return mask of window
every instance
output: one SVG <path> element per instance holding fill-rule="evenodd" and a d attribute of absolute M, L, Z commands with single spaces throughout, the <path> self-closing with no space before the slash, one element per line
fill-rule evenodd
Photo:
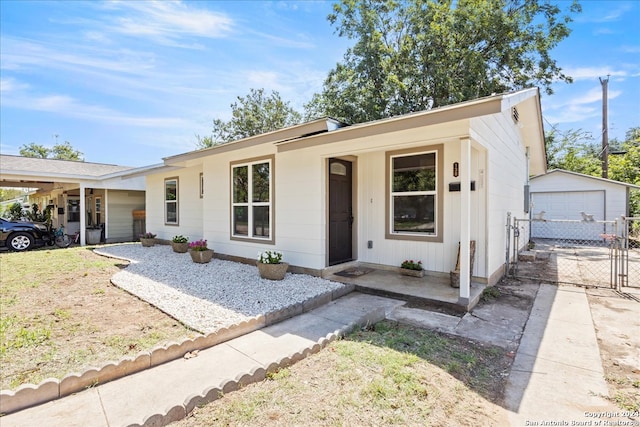
<path fill-rule="evenodd" d="M 165 180 L 165 193 L 164 197 L 165 201 L 165 224 L 176 225 L 178 224 L 178 178 L 170 178 Z"/>
<path fill-rule="evenodd" d="M 442 206 L 441 195 L 441 169 L 438 165 L 441 158 L 439 146 L 422 151 L 410 151 L 404 150 L 400 152 L 387 153 L 387 174 L 388 180 L 387 219 L 388 229 L 386 233 L 387 238 L 396 238 L 410 240 L 442 241 L 441 230 L 441 212 Z"/>
<path fill-rule="evenodd" d="M 101 219 L 102 213 L 102 202 L 101 197 L 95 197 L 95 206 L 96 224 L 98 224 L 98 225 L 102 223 L 102 217 Z"/>
<path fill-rule="evenodd" d="M 272 226 L 273 222 L 272 213 L 272 159 L 261 159 L 253 161 L 232 165 L 232 236 L 240 238 L 263 239 L 268 240 L 272 239 Z"/>
<path fill-rule="evenodd" d="M 200 198 L 203 198 L 204 194 L 204 182 L 203 173 L 200 173 L 199 176 L 200 195 Z"/>

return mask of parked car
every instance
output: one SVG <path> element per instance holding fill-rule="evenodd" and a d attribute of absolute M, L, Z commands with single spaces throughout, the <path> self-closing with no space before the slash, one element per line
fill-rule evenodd
<path fill-rule="evenodd" d="M 24 251 L 39 246 L 43 245 L 51 240 L 49 231 L 44 224 L 30 222 L 16 221 L 15 222 L 4 218 L 0 218 L 0 247 L 4 247 L 14 251 Z"/>

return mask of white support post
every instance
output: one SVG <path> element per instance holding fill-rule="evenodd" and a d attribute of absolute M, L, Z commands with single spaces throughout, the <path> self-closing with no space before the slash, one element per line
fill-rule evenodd
<path fill-rule="evenodd" d="M 80 182 L 80 245 L 85 247 L 86 243 L 86 205 L 85 196 L 86 188 L 84 184 Z"/>
<path fill-rule="evenodd" d="M 459 303 L 467 306 L 470 300 L 470 233 L 471 200 L 470 187 L 471 149 L 471 142 L 469 138 L 460 139 L 460 165 L 459 169 L 460 175 L 460 194 L 461 198 L 460 207 L 460 264 Z"/>
<path fill-rule="evenodd" d="M 103 221 L 105 225 L 105 241 L 107 241 L 109 236 L 109 224 L 108 217 L 109 219 L 108 204 L 108 194 L 109 190 L 105 188 L 104 191 L 103 204 L 102 208 L 103 212 Z"/>

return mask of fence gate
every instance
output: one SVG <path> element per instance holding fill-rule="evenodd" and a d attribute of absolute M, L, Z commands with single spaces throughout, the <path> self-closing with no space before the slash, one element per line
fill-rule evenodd
<path fill-rule="evenodd" d="M 508 229 L 511 237 L 507 256 L 508 274 L 514 277 L 532 278 L 550 282 L 613 288 L 619 290 L 624 286 L 640 287 L 640 218 L 625 218 L 620 221 L 596 221 L 586 218 L 582 221 L 570 220 L 521 219 L 514 218 L 512 225 L 508 218 Z"/>

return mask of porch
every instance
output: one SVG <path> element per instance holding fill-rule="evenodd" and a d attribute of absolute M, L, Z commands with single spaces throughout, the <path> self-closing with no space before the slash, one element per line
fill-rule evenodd
<path fill-rule="evenodd" d="M 355 285 L 357 291 L 389 297 L 407 301 L 412 306 L 450 313 L 463 313 L 469 311 L 477 304 L 486 285 L 482 283 L 472 281 L 470 285 L 470 295 L 468 304 L 460 304 L 459 288 L 452 288 L 448 275 L 437 273 L 426 273 L 424 277 L 420 278 L 401 275 L 396 268 L 385 268 L 381 266 L 354 262 L 331 267 L 324 270 L 322 276 L 328 280 Z"/>

